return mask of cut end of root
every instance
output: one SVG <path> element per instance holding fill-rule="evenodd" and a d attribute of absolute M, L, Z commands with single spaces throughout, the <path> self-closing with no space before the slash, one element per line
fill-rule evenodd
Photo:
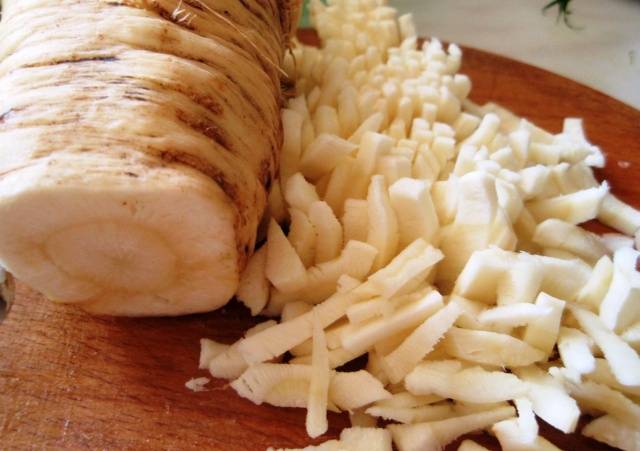
<path fill-rule="evenodd" d="M 93 313 L 131 316 L 178 315 L 212 310 L 226 304 L 238 286 L 238 253 L 236 246 L 235 215 L 224 194 L 215 183 L 193 172 L 163 168 L 140 179 L 114 174 L 95 174 L 90 171 L 80 180 L 65 180 L 65 174 L 49 170 L 43 173 L 36 165 L 2 181 L 0 191 L 3 200 L 0 204 L 0 256 L 9 271 L 51 299 L 67 303 L 76 303 Z"/>

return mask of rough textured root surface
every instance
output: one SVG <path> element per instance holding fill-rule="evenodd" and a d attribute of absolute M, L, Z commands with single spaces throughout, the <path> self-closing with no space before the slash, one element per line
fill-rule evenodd
<path fill-rule="evenodd" d="M 275 177 L 282 138 L 280 119 L 282 58 L 299 12 L 299 0 L 10 0 L 4 2 L 0 36 L 0 199 L 0 264 L 54 300 L 79 303 L 98 313 L 137 315 L 178 314 L 210 310 L 224 304 L 235 291 L 239 274 L 253 250 L 258 223 L 265 207 L 268 189 Z M 132 283 L 143 269 L 142 279 L 153 273 L 154 282 Z M 85 253 L 86 267 L 67 261 Z M 147 242 L 154 233 L 163 250 Z M 88 235 L 103 243 L 89 247 Z M 123 242 L 122 249 L 109 245 L 114 239 Z M 208 249 L 211 255 L 186 247 L 189 240 L 192 248 Z M 170 228 L 170 218 L 182 219 Z M 117 221 L 117 228 L 103 226 Z"/>

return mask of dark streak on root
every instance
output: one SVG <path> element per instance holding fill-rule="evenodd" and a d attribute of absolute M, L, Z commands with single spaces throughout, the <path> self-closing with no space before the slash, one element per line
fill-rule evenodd
<path fill-rule="evenodd" d="M 199 120 L 195 120 L 183 112 L 177 110 L 176 115 L 177 119 L 199 133 L 218 143 L 222 147 L 231 153 L 235 153 L 231 144 L 227 138 L 224 131 L 214 123 L 203 118 Z"/>
<path fill-rule="evenodd" d="M 238 194 L 238 190 L 234 183 L 229 182 L 224 173 L 212 164 L 201 159 L 196 156 L 182 152 L 162 151 L 160 154 L 161 159 L 167 162 L 176 162 L 181 163 L 193 168 L 206 175 L 215 181 L 229 198 L 235 205 L 240 205 L 241 199 Z"/>

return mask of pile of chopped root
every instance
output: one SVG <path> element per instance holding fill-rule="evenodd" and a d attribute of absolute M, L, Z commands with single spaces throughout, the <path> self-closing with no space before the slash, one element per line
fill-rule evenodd
<path fill-rule="evenodd" d="M 436 450 L 471 431 L 490 430 L 505 450 L 558 449 L 538 434 L 537 418 L 566 433 L 575 432 L 581 413 L 595 418 L 580 431 L 585 435 L 626 450 L 640 448 L 640 275 L 637 271 L 640 212 L 614 197 L 606 183 L 598 183 L 591 168 L 605 166 L 604 153 L 586 140 L 580 119 L 566 119 L 562 133 L 554 135 L 496 105 L 477 106 L 468 99 L 472 81 L 460 73 L 461 48 L 432 39 L 419 45 L 412 19 L 377 0 L 334 0 L 327 6 L 316 0 L 311 9 L 323 44 L 321 49 L 297 44 L 285 64 L 299 94 L 283 109 L 284 139 L 279 180 L 271 190 L 265 244 L 256 251 L 244 273 L 237 296 L 255 314 L 277 317 L 253 328 L 231 346 L 202 339 L 201 365 L 215 377 L 229 379 L 237 394 L 255 403 L 307 409 L 306 429 L 311 438 L 327 432 L 327 411 L 349 411 L 354 428 L 344 430 L 339 439 L 305 449 L 392 450 Z M 621 233 L 599 236 L 579 226 L 595 218 Z M 343 365 L 366 355 L 366 369 L 343 372 Z M 467 440 L 459 449 L 485 449 Z"/>

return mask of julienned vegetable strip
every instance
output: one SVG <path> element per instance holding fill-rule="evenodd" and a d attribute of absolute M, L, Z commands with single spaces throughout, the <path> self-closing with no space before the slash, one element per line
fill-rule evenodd
<path fill-rule="evenodd" d="M 311 450 L 391 450 L 390 435 L 399 451 L 442 449 L 461 435 L 478 430 L 492 430 L 503 450 L 558 449 L 540 435 L 536 415 L 563 433 L 575 433 L 581 413 L 604 414 L 584 429 L 587 435 L 623 449 L 638 449 L 639 382 L 640 275 L 632 235 L 638 236 L 640 211 L 614 198 L 607 183 L 597 183 L 591 168 L 605 166 L 604 153 L 586 140 L 580 119 L 566 119 L 562 133 L 553 135 L 495 105 L 477 106 L 467 99 L 472 82 L 459 72 L 462 51 L 454 44 L 446 48 L 435 38 L 418 45 L 410 14 L 396 19 L 396 10 L 377 0 L 336 0 L 328 4 L 311 3 L 323 47 L 296 46 L 284 62 L 298 90 L 282 112 L 286 128 L 279 184 L 271 193 L 267 259 L 256 258 L 243 277 L 246 286 L 268 286 L 269 298 L 262 315 L 282 316 L 280 321 L 231 345 L 247 369 L 238 378 L 238 362 L 214 358 L 209 369 L 215 374 L 229 374 L 239 395 L 257 403 L 308 408 L 307 432 L 313 437 L 325 428 L 323 408 L 349 411 L 353 428 Z M 601 237 L 583 229 L 579 224 L 597 218 L 623 233 Z M 355 373 L 345 372 L 339 366 L 366 354 L 366 368 Z M 319 382 L 326 381 L 327 359 L 333 375 L 327 397 Z M 240 298 L 256 313 L 255 304 L 264 302 L 263 291 L 254 299 Z M 398 423 L 375 429 L 380 419 Z M 468 441 L 460 449 L 484 449 Z M 352 249 L 359 249 L 363 257 L 355 258 Z"/>

